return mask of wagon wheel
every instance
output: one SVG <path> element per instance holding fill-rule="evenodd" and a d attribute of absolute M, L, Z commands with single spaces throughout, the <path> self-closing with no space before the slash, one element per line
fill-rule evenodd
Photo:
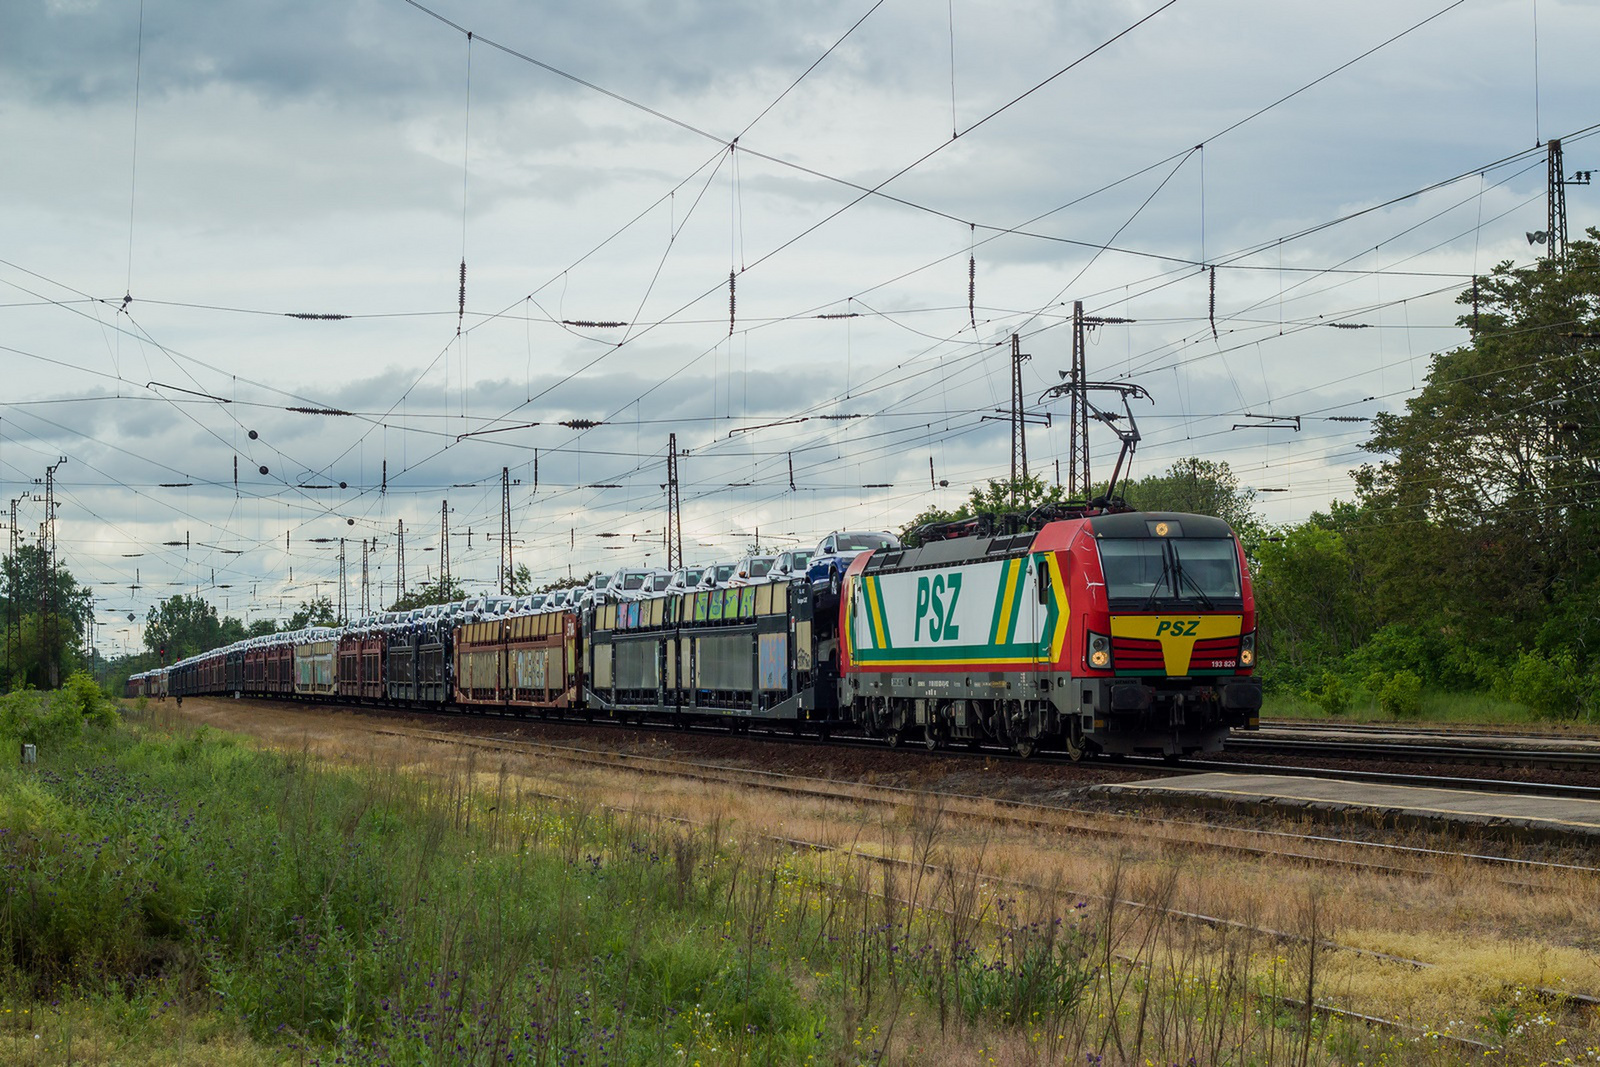
<path fill-rule="evenodd" d="M 1086 751 L 1086 747 L 1082 732 L 1081 724 L 1075 719 L 1073 719 L 1064 739 L 1065 752 L 1071 761 L 1077 762 L 1082 759 Z"/>

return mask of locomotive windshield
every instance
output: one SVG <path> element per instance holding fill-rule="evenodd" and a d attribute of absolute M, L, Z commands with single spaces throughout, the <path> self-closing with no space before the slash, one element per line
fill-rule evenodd
<path fill-rule="evenodd" d="M 1098 541 L 1109 600 L 1128 606 L 1129 602 L 1152 606 L 1180 602 L 1211 608 L 1218 602 L 1238 602 L 1242 597 L 1236 543 L 1230 538 L 1109 538 Z"/>

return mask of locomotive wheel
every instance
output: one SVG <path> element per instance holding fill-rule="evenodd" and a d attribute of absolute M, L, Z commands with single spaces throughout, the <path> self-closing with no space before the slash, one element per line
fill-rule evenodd
<path fill-rule="evenodd" d="M 1075 720 L 1066 733 L 1064 747 L 1066 753 L 1071 761 L 1078 762 L 1084 757 L 1086 746 L 1082 734 L 1081 726 Z"/>
<path fill-rule="evenodd" d="M 942 744 L 939 730 L 936 724 L 930 720 L 925 727 L 923 743 L 926 750 L 930 752 L 936 751 Z"/>
<path fill-rule="evenodd" d="M 1026 737 L 1018 737 L 1012 741 L 1012 750 L 1015 755 L 1024 760 L 1031 758 L 1036 751 L 1037 743 L 1036 738 Z"/>
<path fill-rule="evenodd" d="M 886 735 L 886 742 L 891 749 L 896 749 L 901 746 L 903 739 L 903 732 L 897 728 L 891 728 Z"/>

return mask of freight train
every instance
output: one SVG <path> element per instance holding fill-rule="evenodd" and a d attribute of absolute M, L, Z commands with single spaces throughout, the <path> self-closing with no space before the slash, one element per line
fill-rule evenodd
<path fill-rule="evenodd" d="M 482 618 L 443 614 L 397 625 L 310 629 L 255 638 L 128 679 L 128 696 L 223 695 L 551 717 L 785 729 L 818 735 L 848 734 L 928 747 L 1002 745 L 1023 757 L 1048 748 L 1079 758 L 1088 753 L 1181 755 L 1220 749 L 1229 730 L 1259 726 L 1254 597 L 1243 551 L 1232 529 L 1216 517 L 1103 508 L 1055 509 L 1032 522 L 977 520 L 924 527 L 920 547 L 881 549 L 855 557 L 838 583 L 806 581 L 691 591 L 570 611 Z"/>

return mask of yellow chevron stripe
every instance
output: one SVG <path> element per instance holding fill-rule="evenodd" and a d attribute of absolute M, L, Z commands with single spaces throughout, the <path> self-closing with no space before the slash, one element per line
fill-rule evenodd
<path fill-rule="evenodd" d="M 1023 560 L 1012 560 L 1007 562 L 1001 601 L 1002 606 L 996 637 L 997 643 L 1007 642 L 1010 631 L 1013 598 Z"/>

